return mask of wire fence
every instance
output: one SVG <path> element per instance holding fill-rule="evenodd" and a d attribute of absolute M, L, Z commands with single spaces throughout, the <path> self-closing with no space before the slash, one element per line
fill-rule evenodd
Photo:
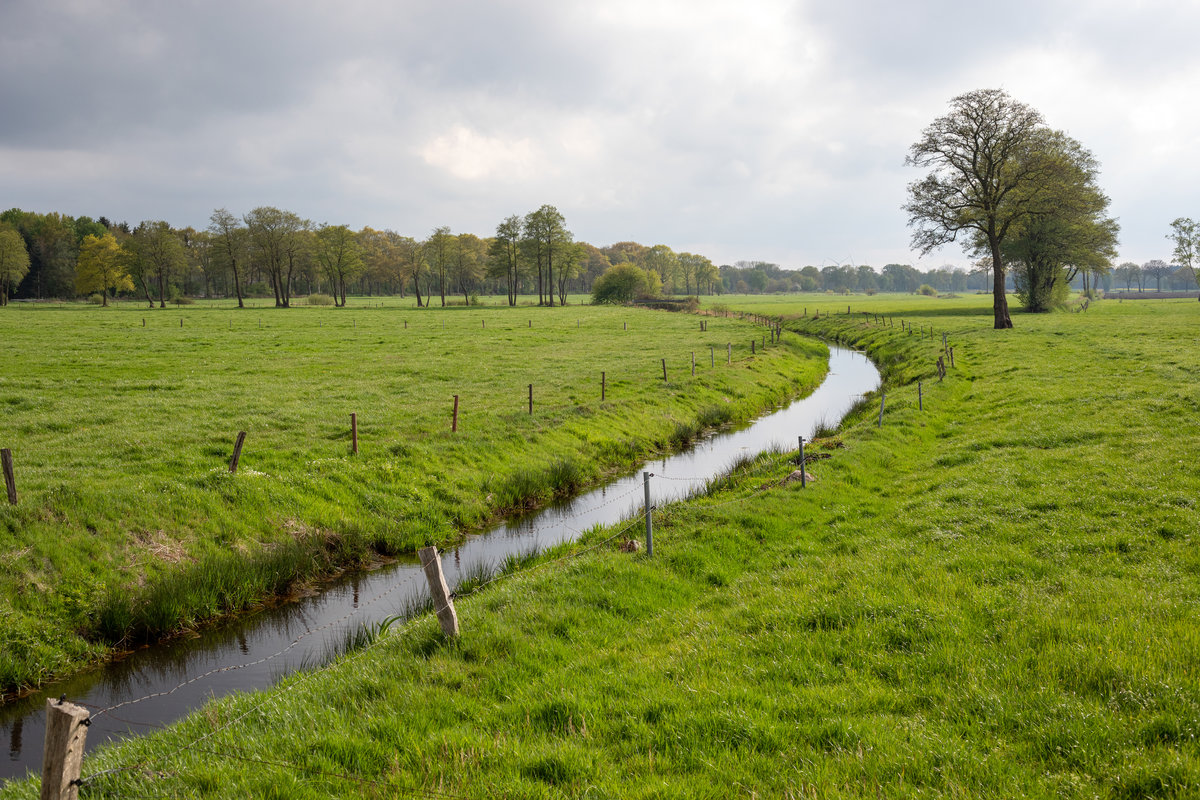
<path fill-rule="evenodd" d="M 273 710 L 286 697 L 320 676 L 325 676 L 354 664 L 383 644 L 398 642 L 420 628 L 419 624 L 425 617 L 410 618 L 402 627 L 381 636 L 319 668 L 302 672 L 289 683 L 252 696 L 249 707 L 208 731 L 160 755 L 146 757 L 131 764 L 103 769 L 80 779 L 77 785 L 91 793 L 105 794 L 105 779 L 139 771 L 161 778 L 186 778 L 184 774 L 166 769 L 180 758 L 193 754 L 293 770 L 297 779 L 350 782 L 365 786 L 384 788 L 390 793 L 403 796 L 457 799 L 466 796 L 435 789 L 418 788 L 405 789 L 350 773 L 317 769 L 311 765 L 279 758 L 263 758 L 231 745 L 213 745 L 215 738 L 257 713 Z M 364 609 L 412 583 L 419 573 L 414 572 L 409 579 L 395 584 L 341 617 L 314 629 L 308 629 L 282 649 L 255 661 L 213 669 L 182 682 L 171 689 L 118 703 L 98 710 L 94 716 L 108 715 L 119 720 L 113 712 L 148 699 L 164 696 L 212 675 L 260 664 L 283 655 L 305 638 L 349 620 Z M 525 568 L 497 572 L 453 597 L 460 599 L 468 597 L 492 585 L 560 565 L 608 546 L 646 522 L 636 516 L 618 524 L 615 530 L 597 541 L 584 544 L 558 557 L 544 558 Z M 786 478 L 760 485 L 747 494 L 715 502 L 695 497 L 686 505 L 690 513 L 702 515 L 715 510 L 752 502 L 786 482 Z M 530 530 L 533 534 L 553 528 L 567 528 L 584 540 L 587 534 L 566 524 L 601 507 L 625 500 L 643 488 L 635 486 L 596 505 Z M 661 480 L 711 485 L 726 476 L 676 476 L 654 475 Z M 743 480 L 767 469 L 776 470 L 777 460 L 767 460 L 736 471 Z M 644 510 L 651 523 L 655 511 L 661 513 L 683 503 L 686 497 Z M 164 797 L 168 795 L 131 794 L 123 787 L 115 787 L 121 797 Z M 166 727 L 153 723 L 131 723 L 156 728 Z M 433 608 L 434 613 L 446 610 L 444 606 Z"/>

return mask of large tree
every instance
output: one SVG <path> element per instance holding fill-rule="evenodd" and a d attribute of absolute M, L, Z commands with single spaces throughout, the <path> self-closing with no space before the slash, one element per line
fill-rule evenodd
<path fill-rule="evenodd" d="M 130 262 L 131 273 L 141 284 L 147 302 L 153 308 L 154 302 L 151 296 L 151 284 L 157 288 L 159 307 L 164 309 L 171 279 L 186 266 L 186 257 L 182 241 L 166 221 L 142 221 L 134 230 L 125 246 L 133 256 Z"/>
<path fill-rule="evenodd" d="M 523 264 L 521 243 L 522 229 L 522 219 L 518 216 L 513 214 L 497 225 L 496 235 L 491 241 L 488 257 L 488 276 L 495 278 L 503 278 L 507 289 L 508 305 L 516 306 L 516 297 Z"/>
<path fill-rule="evenodd" d="M 572 234 L 566 229 L 564 216 L 553 206 L 547 204 L 526 215 L 524 222 L 524 232 L 529 244 L 529 249 L 538 268 L 539 304 L 554 305 L 554 266 L 556 261 L 564 258 L 573 240 Z"/>
<path fill-rule="evenodd" d="M 330 282 L 334 296 L 335 306 L 346 307 L 347 283 L 362 272 L 365 266 L 356 234 L 345 225 L 332 226 L 325 224 L 317 230 L 315 240 L 315 259 Z"/>
<path fill-rule="evenodd" d="M 911 148 L 905 164 L 931 170 L 926 177 L 909 185 L 907 204 L 913 246 L 924 254 L 956 240 L 959 234 L 979 234 L 992 258 L 994 287 L 994 328 L 1012 328 L 1005 291 L 1005 272 L 1001 249 L 1013 226 L 1025 217 L 1030 200 L 1037 197 L 1037 186 L 1043 181 L 1044 161 L 1029 156 L 1044 123 L 1041 113 L 1015 100 L 1002 90 L 986 89 L 966 93 L 951 100 L 951 112 L 931 122 Z"/>
<path fill-rule="evenodd" d="M 1142 265 L 1142 272 L 1156 280 L 1156 292 L 1162 292 L 1161 283 L 1163 278 L 1169 276 L 1172 271 L 1171 266 L 1159 259 L 1153 259 Z"/>
<path fill-rule="evenodd" d="M 218 208 L 210 217 L 209 231 L 212 236 L 215 262 L 221 264 L 231 272 L 239 308 L 244 308 L 244 304 L 239 266 L 239 262 L 244 260 L 247 244 L 247 230 L 236 217 L 225 208 Z"/>
<path fill-rule="evenodd" d="M 1200 277 L 1195 268 L 1194 264 L 1200 254 L 1200 224 L 1189 218 L 1180 217 L 1171 223 L 1172 232 L 1165 237 L 1173 242 L 1174 246 L 1172 257 L 1182 268 L 1186 269 L 1200 287 Z"/>
<path fill-rule="evenodd" d="M 106 233 L 102 236 L 86 235 L 81 245 L 76 270 L 76 290 L 81 294 L 99 292 L 102 297 L 102 305 L 106 306 L 110 291 L 114 296 L 118 290 L 134 291 L 134 285 L 126 266 L 132 259 L 131 254 L 119 245 L 113 233 Z"/>
<path fill-rule="evenodd" d="M 1025 158 L 1039 164 L 1040 181 L 1018 188 L 1016 194 L 1025 212 L 1013 225 L 1001 248 L 1002 257 L 1014 268 L 1014 283 L 1026 309 L 1033 312 L 1047 311 L 1065 301 L 1069 283 L 1078 274 L 1083 274 L 1086 292 L 1089 276 L 1107 272 L 1116 253 L 1118 224 L 1105 215 L 1110 200 L 1097 186 L 1098 163 L 1079 142 L 1060 132 L 1044 130 L 1035 134 L 1035 141 Z M 988 252 L 989 246 L 977 230 L 975 238 L 981 251 Z"/>
<path fill-rule="evenodd" d="M 15 229 L 7 227 L 0 227 L 0 307 L 8 304 L 10 289 L 15 289 L 29 271 L 30 259 L 24 240 Z"/>
<path fill-rule="evenodd" d="M 433 272 L 438 278 L 441 303 L 443 308 L 446 304 L 446 294 L 447 278 L 451 264 L 453 247 L 455 238 L 448 226 L 440 226 L 435 228 L 425 245 L 428 262 Z"/>
<path fill-rule="evenodd" d="M 464 304 L 469 304 L 471 292 L 475 291 L 485 271 L 488 242 L 473 234 L 463 233 L 454 237 L 451 248 L 450 274 L 457 291 L 463 294 Z"/>
<path fill-rule="evenodd" d="M 304 265 L 309 251 L 311 223 L 292 212 L 272 207 L 257 207 L 244 217 L 250 240 L 252 260 L 268 274 L 274 291 L 276 307 L 289 308 L 293 281 L 297 273 Z"/>

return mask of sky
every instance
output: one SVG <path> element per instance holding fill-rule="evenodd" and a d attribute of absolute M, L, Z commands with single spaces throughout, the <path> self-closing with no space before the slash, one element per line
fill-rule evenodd
<path fill-rule="evenodd" d="M 923 173 L 903 163 L 909 147 L 955 96 L 976 89 L 999 87 L 1087 146 L 1101 164 L 1100 183 L 1121 226 L 1120 261 L 1170 260 L 1169 223 L 1179 216 L 1200 218 L 1200 45 L 1200 2 L 1013 0 L 1005 3 L 731 0 L 274 0 L 0 0 L 0 207 L 129 221 L 163 219 L 177 227 L 205 228 L 215 208 L 243 214 L 260 205 L 279 206 L 319 223 L 390 229 L 422 239 L 438 226 L 486 236 L 506 217 L 553 204 L 577 239 L 601 246 L 626 240 L 704 254 L 718 264 L 761 259 L 792 269 L 806 265 L 911 263 L 921 269 L 971 263 L 956 245 L 925 255 L 912 251 L 904 205 L 907 185 Z"/>

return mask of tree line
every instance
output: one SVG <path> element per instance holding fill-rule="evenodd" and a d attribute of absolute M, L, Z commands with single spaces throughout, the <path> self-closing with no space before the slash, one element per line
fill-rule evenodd
<path fill-rule="evenodd" d="M 603 248 L 575 240 L 562 214 L 549 204 L 529 213 L 505 218 L 490 237 L 455 232 L 441 225 L 422 238 L 366 227 L 356 231 L 345 225 L 315 224 L 291 211 L 263 205 L 239 216 L 224 208 L 214 210 L 205 229 L 175 228 L 163 220 L 146 220 L 137 224 L 14 209 L 0 213 L 0 305 L 14 298 L 49 299 L 91 295 L 103 304 L 116 297 L 134 297 L 159 308 L 190 297 L 231 297 L 243 307 L 246 297 L 273 297 L 276 307 L 289 307 L 295 295 L 325 294 L 339 307 L 350 294 L 413 296 L 419 306 L 473 301 L 480 294 L 504 294 L 513 306 L 520 295 L 536 296 L 538 305 L 564 305 L 571 293 L 587 293 L 612 266 L 633 264 L 658 280 L 644 285 L 639 293 L 664 291 L 692 294 L 721 291 L 718 272 L 707 257 L 626 241 Z"/>

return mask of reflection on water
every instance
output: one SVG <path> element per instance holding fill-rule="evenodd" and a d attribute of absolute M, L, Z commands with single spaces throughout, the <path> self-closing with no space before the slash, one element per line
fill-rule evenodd
<path fill-rule="evenodd" d="M 426 599 L 426 586 L 418 562 L 404 559 L 374 571 L 352 573 L 315 595 L 248 615 L 193 637 L 144 648 L 97 669 L 54 684 L 29 697 L 0 707 L 0 730 L 9 740 L 9 758 L 0 762 L 0 778 L 8 779 L 39 770 L 44 732 L 44 698 L 62 695 L 89 707 L 103 708 L 151 694 L 169 692 L 97 717 L 88 732 L 88 746 L 136 734 L 173 721 L 211 699 L 233 692 L 266 688 L 291 671 L 321 663 L 351 629 L 377 623 Z M 828 377 L 814 393 L 762 418 L 746 428 L 705 438 L 687 452 L 653 461 L 631 475 L 573 499 L 507 523 L 483 535 L 471 537 L 442 556 L 448 585 L 455 588 L 462 578 L 500 565 L 506 557 L 572 540 L 594 525 L 614 523 L 641 513 L 643 498 L 642 470 L 651 471 L 652 504 L 688 497 L 740 458 L 775 448 L 794 450 L 798 436 L 810 437 L 817 423 L 836 423 L 863 394 L 879 386 L 879 373 L 864 355 L 832 346 Z"/>

